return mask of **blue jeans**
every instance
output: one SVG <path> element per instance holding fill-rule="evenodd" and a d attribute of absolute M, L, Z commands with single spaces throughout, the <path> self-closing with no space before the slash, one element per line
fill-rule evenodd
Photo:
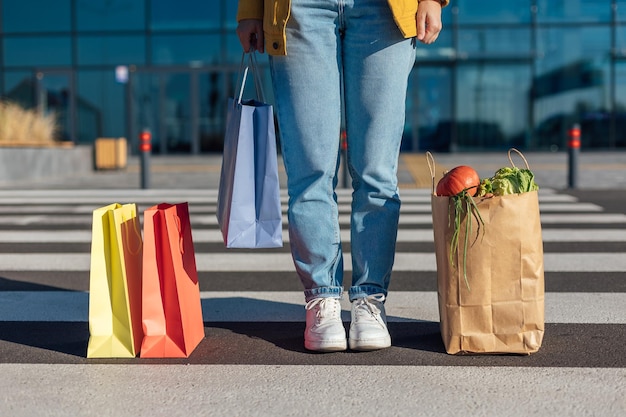
<path fill-rule="evenodd" d="M 295 267 L 304 287 L 306 301 L 319 297 L 340 297 L 343 291 L 343 256 L 335 190 L 339 165 L 342 104 L 341 84 L 343 79 L 345 95 L 345 123 L 348 140 L 348 166 L 352 178 L 351 235 L 352 285 L 348 291 L 350 300 L 378 293 L 387 294 L 394 259 L 400 204 L 397 182 L 397 165 L 405 118 L 405 103 L 408 77 L 415 60 L 415 43 L 413 39 L 403 39 L 385 0 L 292 0 L 291 16 L 287 28 L 287 55 L 270 57 L 276 108 L 280 129 L 282 152 L 287 175 L 289 196 L 288 215 L 290 243 Z"/>

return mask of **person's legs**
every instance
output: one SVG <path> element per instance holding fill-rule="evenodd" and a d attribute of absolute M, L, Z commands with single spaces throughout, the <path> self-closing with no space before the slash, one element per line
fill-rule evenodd
<path fill-rule="evenodd" d="M 287 175 L 289 199 L 288 212 L 290 246 L 296 270 L 304 288 L 306 308 L 305 348 L 317 351 L 334 351 L 347 349 L 346 334 L 341 317 L 340 298 L 343 292 L 343 263 L 336 193 L 341 115 L 340 66 L 337 19 L 338 13 L 337 0 L 292 0 L 291 14 L 287 29 L 287 56 L 271 57 L 272 75 L 283 157 Z"/>
<path fill-rule="evenodd" d="M 335 189 L 338 164 L 340 125 L 341 118 L 337 15 L 337 0 L 293 0 L 287 31 L 287 55 L 271 57 L 271 66 L 283 157 L 287 174 L 289 198 L 288 215 L 291 250 L 297 272 L 304 286 L 306 302 L 318 297 L 340 297 L 343 290 L 343 264 Z"/>
<path fill-rule="evenodd" d="M 352 178 L 353 194 L 351 222 L 352 285 L 348 291 L 352 304 L 352 322 L 350 328 L 349 344 L 351 349 L 362 350 L 381 349 L 392 345 L 387 326 L 384 306 L 394 261 L 400 205 L 397 184 L 397 168 L 400 146 L 405 120 L 405 104 L 408 79 L 415 57 L 414 39 L 404 39 L 395 24 L 387 3 L 376 0 L 350 0 L 353 6 L 344 8 L 345 34 L 343 40 L 343 66 L 345 85 L 345 103 L 349 167 Z"/>
<path fill-rule="evenodd" d="M 397 168 L 400 146 L 405 120 L 405 104 L 408 79 L 415 57 L 415 44 L 413 39 L 404 39 L 395 24 L 387 3 L 376 0 L 352 0 L 355 6 L 344 9 L 345 27 L 345 36 L 343 40 L 346 118 L 349 165 L 354 188 L 351 221 L 352 285 L 349 291 L 350 300 L 381 293 L 386 295 L 394 259 L 400 204 L 397 186 Z"/>

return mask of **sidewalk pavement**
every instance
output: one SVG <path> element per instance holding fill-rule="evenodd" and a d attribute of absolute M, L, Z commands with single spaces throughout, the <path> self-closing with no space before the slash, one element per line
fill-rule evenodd
<path fill-rule="evenodd" d="M 218 189 L 222 158 L 219 153 L 205 155 L 151 155 L 147 172 L 148 188 L 161 189 Z M 120 170 L 94 171 L 87 175 L 50 178 L 35 180 L 0 183 L 0 189 L 140 189 L 142 169 L 140 158 L 136 156 L 130 156 L 126 167 Z M 576 188 L 583 189 L 626 189 L 626 149 L 607 152 L 581 152 L 578 157 L 577 181 Z M 569 156 L 567 152 L 552 153 L 548 152 L 530 152 L 524 154 L 539 186 L 560 190 L 569 188 Z M 468 165 L 474 167 L 482 178 L 490 176 L 501 166 L 511 166 L 506 152 L 464 153 L 450 153 L 434 154 L 436 176 L 440 176 L 445 170 L 460 165 Z M 400 157 L 398 169 L 399 188 L 431 188 L 432 178 L 426 159 L 425 153 L 403 153 Z M 279 157 L 279 172 L 282 188 L 286 190 L 286 178 L 282 163 Z M 513 163 L 519 167 L 525 167 L 525 163 L 516 153 L 512 153 Z M 342 185 L 343 168 L 340 172 L 340 186 Z"/>

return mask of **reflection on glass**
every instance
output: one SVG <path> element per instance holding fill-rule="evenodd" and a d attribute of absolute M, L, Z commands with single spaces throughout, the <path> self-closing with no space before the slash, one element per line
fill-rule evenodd
<path fill-rule="evenodd" d="M 30 66 L 34 67 L 53 66 L 67 66 L 71 65 L 71 38 L 64 36 L 47 36 L 42 38 L 24 37 L 17 37 L 5 38 L 4 43 L 4 54 L 5 59 L 4 64 L 7 66 Z"/>
<path fill-rule="evenodd" d="M 144 36 L 79 36 L 77 44 L 78 50 L 78 65 L 129 65 L 131 64 L 140 65 L 145 64 L 145 57 Z"/>
<path fill-rule="evenodd" d="M 76 100 L 78 129 L 78 142 L 91 143 L 96 137 L 126 137 L 126 113 L 125 86 L 115 81 L 112 71 L 106 70 L 83 70 L 78 73 L 77 82 L 78 87 Z"/>
<path fill-rule="evenodd" d="M 622 113 L 626 113 L 626 62 L 619 62 L 616 68 L 616 110 Z"/>
<path fill-rule="evenodd" d="M 406 119 L 406 125 L 401 150 L 446 152 L 450 150 L 450 133 L 452 114 L 451 69 L 444 67 L 418 67 L 412 71 L 409 81 L 409 87 L 407 96 Z"/>
<path fill-rule="evenodd" d="M 165 30 L 216 29 L 220 27 L 222 13 L 221 12 L 221 1 L 194 0 L 160 1 L 153 0 L 151 3 L 151 9 L 150 28 L 153 30 Z M 231 0 L 228 2 L 237 3 Z"/>
<path fill-rule="evenodd" d="M 70 74 L 64 71 L 62 72 L 38 72 L 36 78 L 36 97 L 35 99 L 37 107 L 43 114 L 54 114 L 59 131 L 55 135 L 56 139 L 64 141 L 69 141 L 73 140 L 72 133 L 72 118 L 70 100 L 72 100 Z"/>
<path fill-rule="evenodd" d="M 538 32 L 538 50 L 540 58 L 537 62 L 539 72 L 545 72 L 583 59 L 597 61 L 605 61 L 609 59 L 610 55 L 610 29 L 607 27 L 592 27 L 580 27 L 563 29 L 559 28 L 541 29 Z"/>
<path fill-rule="evenodd" d="M 616 92 L 615 90 L 616 101 L 614 111 L 613 127 L 609 123 L 609 127 L 615 135 L 614 137 L 607 135 L 607 137 L 610 141 L 609 146 L 616 146 L 626 148 L 626 62 L 622 61 L 616 64 Z"/>
<path fill-rule="evenodd" d="M 225 62 L 233 64 L 239 64 L 241 60 L 241 55 L 243 50 L 236 34 L 233 32 L 228 34 L 222 38 L 226 44 L 226 56 Z M 258 58 L 262 58 L 261 54 Z M 266 53 L 262 55 L 267 55 Z"/>
<path fill-rule="evenodd" d="M 619 56 L 626 57 L 626 24 L 618 24 L 616 27 L 616 52 Z"/>
<path fill-rule="evenodd" d="M 200 118 L 199 125 L 200 148 L 202 152 L 221 152 L 223 145 L 223 141 L 224 123 L 226 116 L 225 112 L 229 95 L 229 90 L 227 82 L 227 77 L 222 73 L 213 70 L 212 72 L 200 74 L 199 79 Z"/>
<path fill-rule="evenodd" d="M 224 27 L 231 30 L 235 30 L 237 23 L 236 16 L 237 12 L 238 2 L 234 1 L 229 1 L 225 1 L 226 13 L 226 18 L 223 24 Z"/>
<path fill-rule="evenodd" d="M 597 122 L 610 107 L 609 76 L 610 54 L 609 28 L 601 27 L 584 27 L 573 29 L 552 28 L 539 31 L 539 47 L 541 59 L 537 60 L 537 76 L 534 82 L 534 102 L 535 136 L 538 146 L 559 149 L 565 146 L 565 132 L 574 123 L 585 124 L 586 131 L 583 140 L 586 146 L 596 146 L 607 138 L 602 139 L 598 133 L 594 133 Z"/>
<path fill-rule="evenodd" d="M 80 31 L 99 31 L 122 30 L 141 30 L 145 29 L 145 13 L 144 2 L 140 1 L 122 0 L 76 0 L 76 11 L 77 29 Z"/>
<path fill-rule="evenodd" d="M 504 1 L 482 0 L 454 0 L 450 3 L 458 5 L 458 20 L 460 24 L 479 23 L 487 23 L 491 24 L 508 23 L 526 23 L 531 21 L 531 0 L 510 0 Z"/>
<path fill-rule="evenodd" d="M 209 64 L 216 64 L 220 62 L 220 52 L 219 35 L 200 35 L 187 34 L 183 35 L 156 35 L 152 37 L 152 63 L 159 65 L 170 65 L 177 64 L 199 66 Z"/>
<path fill-rule="evenodd" d="M 611 18 L 611 0 L 537 0 L 537 21 L 542 22 L 582 21 L 591 22 L 608 22 Z"/>
<path fill-rule="evenodd" d="M 71 28 L 71 0 L 55 0 L 53 3 L 49 0 L 13 0 L 0 2 L 2 9 L 0 15 L 2 18 L 2 31 L 6 33 L 49 32 L 60 31 L 69 32 Z"/>
<path fill-rule="evenodd" d="M 191 122 L 190 73 L 176 73 L 164 72 L 156 73 L 136 72 L 134 78 L 132 94 L 133 106 L 136 110 L 134 114 L 135 119 L 133 123 L 140 130 L 146 128 L 151 130 L 153 138 L 153 153 L 164 153 L 189 152 L 191 148 Z"/>
<path fill-rule="evenodd" d="M 160 122 L 160 131 L 168 153 L 184 152 L 189 153 L 191 149 L 191 130 L 190 87 L 190 74 L 186 73 L 174 73 L 172 74 L 163 74 L 161 78 L 163 93 L 161 100 L 160 107 L 162 111 Z"/>
<path fill-rule="evenodd" d="M 523 55 L 528 55 L 531 50 L 531 32 L 529 27 L 525 28 L 501 28 L 463 29 L 459 30 L 459 42 L 458 49 L 460 53 L 467 53 L 471 55 L 498 54 L 500 56 Z"/>
<path fill-rule="evenodd" d="M 32 108 L 37 105 L 34 101 L 35 93 L 35 84 L 33 75 L 31 72 L 19 71 L 6 71 L 4 74 L 4 88 L 3 97 L 26 108 Z"/>
<path fill-rule="evenodd" d="M 459 86 L 455 100 L 456 110 L 456 141 L 455 145 L 459 150 L 474 147 L 494 149 L 526 145 L 526 127 L 528 123 L 527 98 L 529 93 L 530 69 L 524 65 L 486 65 L 478 63 L 474 65 L 464 65 L 459 68 L 457 75 L 457 85 Z"/>
<path fill-rule="evenodd" d="M 622 21 L 622 22 L 626 21 L 626 0 L 616 0 L 617 12 L 617 17 L 618 21 Z"/>

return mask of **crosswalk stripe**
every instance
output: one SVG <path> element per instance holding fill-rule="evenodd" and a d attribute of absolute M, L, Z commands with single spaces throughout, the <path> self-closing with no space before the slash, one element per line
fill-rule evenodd
<path fill-rule="evenodd" d="M 34 204 L 49 205 L 64 205 L 70 209 L 75 204 L 83 205 L 96 204 L 109 204 L 113 202 L 133 202 L 139 204 L 155 204 L 161 202 L 188 202 L 192 204 L 207 204 L 216 205 L 218 195 L 216 190 L 187 190 L 183 189 L 169 190 L 165 189 L 153 190 L 136 190 L 132 189 L 124 190 L 79 190 L 2 190 L 2 204 L 11 207 L 17 207 Z M 415 203 L 430 204 L 431 194 L 428 190 L 422 189 L 402 190 L 401 197 L 403 204 L 410 204 Z M 556 194 L 556 190 L 548 189 L 540 189 L 539 194 L 540 203 L 557 202 L 567 203 L 578 201 L 575 197 L 565 194 Z M 350 201 L 351 190 L 339 189 L 337 193 L 338 201 Z M 281 203 L 286 204 L 288 200 L 286 192 L 281 191 Z"/>
<path fill-rule="evenodd" d="M 195 257 L 198 271 L 252 271 L 267 272 L 292 271 L 294 267 L 290 253 L 281 252 L 265 252 L 261 253 L 210 253 Z M 10 254 L 2 253 L 0 257 L 0 271 L 88 271 L 90 267 L 90 254 L 84 253 L 78 254 L 56 253 L 22 253 Z M 545 253 L 544 257 L 545 271 L 571 272 L 580 271 L 611 272 L 626 271 L 626 255 L 622 253 Z M 394 271 L 436 271 L 435 253 L 397 253 L 394 265 Z M 344 254 L 344 267 L 347 271 L 351 270 L 351 254 Z"/>
<path fill-rule="evenodd" d="M 25 212 L 31 215 L 43 215 L 60 216 L 72 214 L 81 215 L 89 215 L 99 206 L 79 204 L 78 205 L 57 204 L 37 205 L 28 205 L 30 206 L 18 205 L 14 206 L 4 205 L 0 206 L 0 214 L 7 215 L 19 215 Z M 540 206 L 541 213 L 556 212 L 601 212 L 603 208 L 593 203 L 571 202 L 552 202 L 542 199 Z M 431 213 L 431 207 L 430 201 L 426 202 L 403 203 L 401 206 L 401 213 Z M 191 215 L 198 214 L 215 213 L 216 208 L 216 204 L 211 204 L 199 203 L 197 204 L 190 204 L 189 210 Z M 350 204 L 344 204 L 340 203 L 338 206 L 339 213 L 345 214 L 350 213 L 351 209 Z M 286 211 L 286 205 L 283 205 L 283 211 Z"/>
<path fill-rule="evenodd" d="M 91 223 L 91 218 L 87 216 L 67 216 L 16 214 L 9 215 L 5 214 L 0 217 L 0 225 L 15 225 L 19 226 L 34 225 L 80 225 L 89 226 Z M 558 214 L 541 214 L 541 219 L 542 225 L 575 223 L 582 224 L 626 224 L 626 214 L 617 213 L 579 214 L 562 213 Z M 432 217 L 430 213 L 424 214 L 403 213 L 400 217 L 399 222 L 400 226 L 409 224 L 426 225 L 432 224 Z M 215 215 L 190 215 L 192 225 L 202 226 L 218 227 L 218 223 Z M 350 223 L 350 215 L 339 215 L 339 222 L 345 226 Z M 287 226 L 288 222 L 287 216 L 283 216 L 283 224 Z"/>
<path fill-rule="evenodd" d="M 288 291 L 273 292 L 240 291 L 236 292 L 201 292 L 204 322 L 302 322 L 304 301 L 302 292 Z M 86 322 L 88 318 L 88 292 L 52 291 L 15 291 L 13 292 L 0 292 L 0 321 L 55 321 Z M 546 323 L 626 324 L 626 311 L 623 307 L 626 300 L 626 293 L 545 293 Z M 436 292 L 393 291 L 389 296 L 386 305 L 387 318 L 391 322 L 420 321 L 439 321 L 439 316 Z M 344 321 L 349 321 L 350 304 L 346 296 L 342 300 L 342 317 Z"/>
<path fill-rule="evenodd" d="M 17 243 L 91 243 L 91 230 L 49 230 L 45 231 L 37 230 L 0 230 L 0 242 Z M 587 228 L 571 229 L 552 229 L 543 227 L 542 236 L 544 242 L 626 242 L 626 228 L 600 229 Z M 433 242 L 433 233 L 431 229 L 398 229 L 397 242 Z M 217 229 L 197 229 L 192 231 L 194 243 L 223 242 L 221 231 Z M 341 235 L 342 241 L 348 241 L 351 233 L 347 230 L 342 230 Z M 289 233 L 283 233 L 283 242 L 289 242 Z"/>

